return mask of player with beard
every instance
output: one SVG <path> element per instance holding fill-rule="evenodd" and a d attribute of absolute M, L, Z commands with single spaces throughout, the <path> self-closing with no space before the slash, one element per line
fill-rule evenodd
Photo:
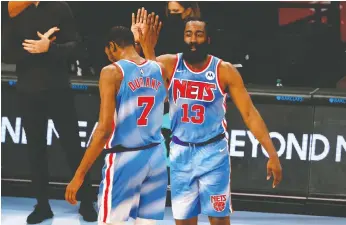
<path fill-rule="evenodd" d="M 273 189 L 279 184 L 282 178 L 282 170 L 278 156 L 265 124 L 252 102 L 239 73 L 231 64 L 209 54 L 209 40 L 207 23 L 201 19 L 191 18 L 186 21 L 184 33 L 185 50 L 175 55 L 162 55 L 156 58 L 154 49 L 158 38 L 158 32 L 140 32 L 141 45 L 146 58 L 159 61 L 166 67 L 170 80 L 169 95 L 171 127 L 173 136 L 170 148 L 171 173 L 170 178 L 173 216 L 177 225 L 197 225 L 197 216 L 201 213 L 207 215 L 212 225 L 230 225 L 230 214 L 232 210 L 230 198 L 230 159 L 228 149 L 228 141 L 227 126 L 225 117 L 227 92 L 229 93 L 236 106 L 239 110 L 246 125 L 265 148 L 269 156 L 269 160 L 267 164 L 267 180 L 274 175 Z M 153 27 L 150 23 L 149 30 Z"/>

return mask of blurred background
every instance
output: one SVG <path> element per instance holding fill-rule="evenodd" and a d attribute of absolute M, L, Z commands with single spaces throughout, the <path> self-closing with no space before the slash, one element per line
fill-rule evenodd
<path fill-rule="evenodd" d="M 246 84 L 251 85 L 306 87 L 345 88 L 346 64 L 346 2 L 312 1 L 298 2 L 199 2 L 202 17 L 208 20 L 211 26 L 212 53 L 226 61 L 236 64 L 242 64 L 238 68 L 241 73 Z M 109 28 L 116 25 L 131 26 L 131 13 L 136 12 L 139 7 L 145 7 L 149 12 L 153 11 L 159 14 L 165 26 L 165 2 L 79 2 L 69 1 L 68 3 L 72 9 L 75 19 L 77 29 L 81 37 L 84 51 L 80 53 L 78 60 L 71 62 L 70 67 L 71 76 L 81 76 L 97 78 L 102 67 L 109 64 L 104 53 L 102 38 Z M 1 22 L 3 30 L 9 20 L 7 9 L 7 2 L 1 2 L 2 6 Z M 9 72 L 15 72 L 15 66 L 2 61 L 2 71 Z M 170 36 L 166 36 L 165 43 L 175 42 L 180 40 L 169 40 Z"/>

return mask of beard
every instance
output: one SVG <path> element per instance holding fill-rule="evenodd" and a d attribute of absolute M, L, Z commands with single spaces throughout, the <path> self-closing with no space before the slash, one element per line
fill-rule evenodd
<path fill-rule="evenodd" d="M 185 43 L 184 46 L 183 55 L 183 59 L 190 64 L 194 64 L 203 62 L 207 57 L 208 55 L 209 45 L 206 41 L 205 43 L 199 44 L 189 44 Z M 194 51 L 191 50 L 191 47 L 194 46 L 196 50 Z"/>

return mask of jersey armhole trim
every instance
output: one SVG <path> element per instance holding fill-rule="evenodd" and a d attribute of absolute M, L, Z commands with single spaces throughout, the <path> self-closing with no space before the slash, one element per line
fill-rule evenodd
<path fill-rule="evenodd" d="M 124 71 L 121 65 L 116 62 L 112 63 L 113 65 L 121 70 L 122 78 L 123 78 L 120 84 L 118 92 L 116 95 L 116 97 L 118 97 L 121 91 L 124 81 Z"/>
<path fill-rule="evenodd" d="M 159 67 L 162 79 L 165 80 L 163 79 L 164 77 L 164 76 L 162 68 L 158 62 L 154 61 L 151 62 L 153 62 Z"/>
<path fill-rule="evenodd" d="M 124 78 L 124 71 L 122 67 L 122 66 L 115 62 L 111 64 L 113 64 L 113 65 L 121 70 L 122 77 Z"/>
<path fill-rule="evenodd" d="M 218 62 L 217 61 L 216 70 L 216 81 L 218 88 L 220 92 L 223 96 L 227 95 L 227 93 L 223 90 L 222 89 L 220 84 L 219 73 L 219 69 L 221 65 L 222 60 L 220 58 Z"/>
<path fill-rule="evenodd" d="M 176 61 L 174 66 L 173 73 L 169 81 L 169 84 L 168 89 L 170 89 L 172 82 L 174 78 L 174 74 L 175 75 L 180 59 L 179 61 L 179 54 L 180 53 L 176 54 Z"/>

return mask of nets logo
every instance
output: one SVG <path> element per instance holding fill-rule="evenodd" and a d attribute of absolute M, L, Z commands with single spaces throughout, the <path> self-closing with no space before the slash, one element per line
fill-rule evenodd
<path fill-rule="evenodd" d="M 189 99 L 197 100 L 207 102 L 211 102 L 215 99 L 214 90 L 216 90 L 216 84 L 212 83 L 196 81 L 181 79 L 174 79 L 172 85 L 173 83 L 173 100 L 176 105 L 178 98 Z"/>
<path fill-rule="evenodd" d="M 215 211 L 220 212 L 224 211 L 225 210 L 226 202 L 227 198 L 226 200 L 226 195 L 211 195 L 210 198 L 211 203 Z"/>
<path fill-rule="evenodd" d="M 278 101 L 282 101 L 297 102 L 303 102 L 304 100 L 304 98 L 299 96 L 276 96 L 276 98 Z"/>

